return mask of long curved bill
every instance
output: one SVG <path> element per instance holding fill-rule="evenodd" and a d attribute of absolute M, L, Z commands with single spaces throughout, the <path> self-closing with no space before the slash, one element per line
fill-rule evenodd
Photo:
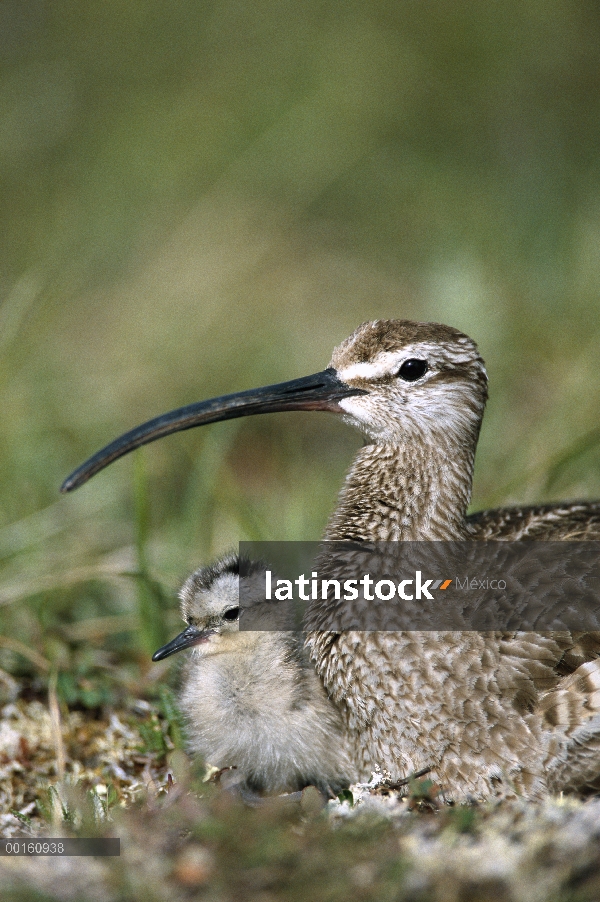
<path fill-rule="evenodd" d="M 190 625 L 171 641 L 159 649 L 153 654 L 152 659 L 154 662 L 162 660 L 171 655 L 187 648 L 200 644 L 208 639 L 214 634 L 214 630 L 202 630 Z"/>
<path fill-rule="evenodd" d="M 346 397 L 366 393 L 340 381 L 335 370 L 330 368 L 310 376 L 286 382 L 207 400 L 182 407 L 155 418 L 135 428 L 116 439 L 87 460 L 66 479 L 61 487 L 61 492 L 68 492 L 80 486 L 109 464 L 135 449 L 172 433 L 223 420 L 257 414 L 295 410 L 314 410 L 337 411 L 339 401 Z"/>

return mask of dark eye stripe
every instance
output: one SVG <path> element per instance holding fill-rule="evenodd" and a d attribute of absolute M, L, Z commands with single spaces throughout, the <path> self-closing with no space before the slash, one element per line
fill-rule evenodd
<path fill-rule="evenodd" d="M 398 372 L 399 377 L 408 382 L 416 381 L 424 375 L 428 368 L 427 362 L 424 360 L 416 358 L 411 358 L 403 363 Z"/>

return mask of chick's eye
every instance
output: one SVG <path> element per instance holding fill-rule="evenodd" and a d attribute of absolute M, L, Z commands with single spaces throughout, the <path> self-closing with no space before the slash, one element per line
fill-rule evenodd
<path fill-rule="evenodd" d="M 235 607 L 237 608 L 232 608 L 225 611 L 223 615 L 223 619 L 229 622 L 233 622 L 239 619 L 239 607 Z"/>
<path fill-rule="evenodd" d="M 399 369 L 398 374 L 402 379 L 408 382 L 414 382 L 424 375 L 428 368 L 427 362 L 423 359 L 412 358 L 405 361 Z"/>

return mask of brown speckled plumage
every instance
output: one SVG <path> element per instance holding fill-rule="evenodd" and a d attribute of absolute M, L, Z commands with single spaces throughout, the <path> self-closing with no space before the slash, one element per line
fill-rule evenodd
<path fill-rule="evenodd" d="M 466 521 L 478 538 L 515 541 L 524 539 L 547 540 L 598 540 L 600 536 L 600 501 L 580 501 L 576 502 L 501 508 L 474 513 Z"/>
<path fill-rule="evenodd" d="M 326 687 L 343 712 L 365 773 L 377 764 L 399 778 L 428 766 L 450 795 L 459 798 L 521 793 L 535 798 L 547 790 L 600 788 L 600 633 L 375 632 L 312 633 L 310 648 Z M 475 451 L 487 393 L 487 376 L 475 344 L 466 336 L 444 325 L 379 321 L 364 324 L 334 351 L 331 363 L 344 383 L 364 389 L 366 394 L 341 401 L 346 420 L 364 431 L 368 442 L 356 455 L 325 533 L 327 539 L 384 541 L 434 539 L 600 539 L 600 501 L 487 511 L 467 517 Z M 403 359 L 426 359 L 429 368 L 422 378 L 407 383 L 397 376 Z"/>

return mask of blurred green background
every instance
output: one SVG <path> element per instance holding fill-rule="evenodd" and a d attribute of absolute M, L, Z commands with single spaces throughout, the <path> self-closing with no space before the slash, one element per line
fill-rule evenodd
<path fill-rule="evenodd" d="M 388 318 L 438 319 L 474 336 L 489 367 L 491 394 L 477 461 L 474 505 L 600 495 L 599 373 L 600 211 L 600 10 L 592 0 L 488 3 L 379 0 L 343 3 L 275 0 L 147 0 L 88 2 L 81 0 L 4 0 L 0 4 L 0 171 L 1 189 L 0 312 L 0 633 L 0 666 L 14 673 L 43 675 L 44 668 L 20 653 L 15 637 L 60 670 L 85 676 L 129 662 L 145 671 L 152 646 L 178 626 L 173 589 L 188 571 L 244 539 L 313 539 L 319 537 L 359 438 L 331 416 L 293 413 L 226 423 L 172 437 L 114 465 L 72 496 L 59 499 L 58 486 L 75 466 L 117 434 L 154 415 L 194 400 L 307 374 L 326 366 L 332 348 L 365 319 Z M 97 683 L 90 678 L 87 701 L 94 704 Z"/>

